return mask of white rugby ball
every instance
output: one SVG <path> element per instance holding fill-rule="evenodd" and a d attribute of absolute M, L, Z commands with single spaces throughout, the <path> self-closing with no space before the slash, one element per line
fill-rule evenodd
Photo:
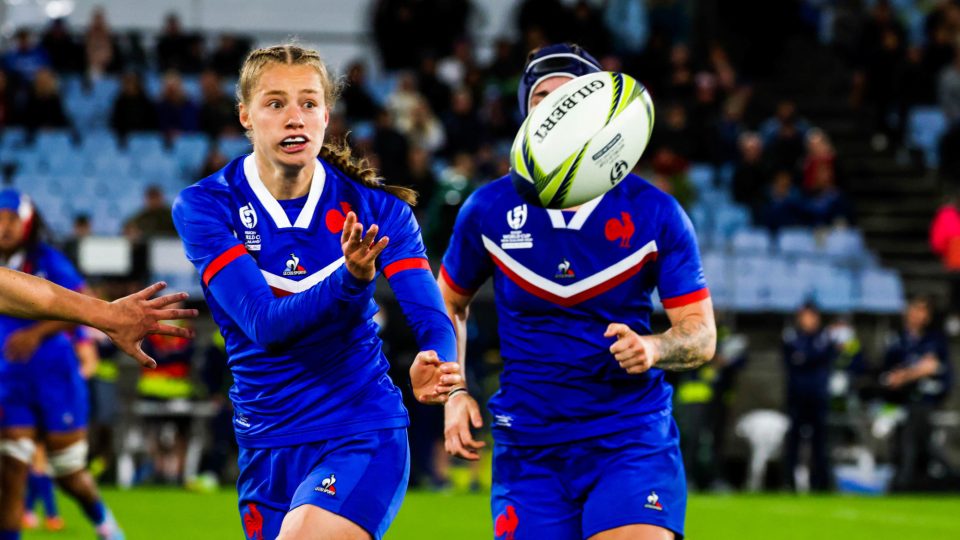
<path fill-rule="evenodd" d="M 515 138 L 510 155 L 511 177 L 518 192 L 531 203 L 548 208 L 567 208 L 582 204 L 601 195 L 618 184 L 636 165 L 649 141 L 654 123 L 654 106 L 649 94 L 644 86 L 628 75 L 614 72 L 598 72 L 572 79 L 549 94 L 527 117 Z"/>

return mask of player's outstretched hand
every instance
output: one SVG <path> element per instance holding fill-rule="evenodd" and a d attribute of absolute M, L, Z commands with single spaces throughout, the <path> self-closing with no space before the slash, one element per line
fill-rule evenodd
<path fill-rule="evenodd" d="M 160 334 L 188 338 L 193 338 L 194 330 L 161 323 L 161 321 L 194 318 L 199 314 L 196 309 L 179 309 L 167 307 L 184 300 L 189 296 L 185 293 L 176 293 L 154 298 L 150 298 L 166 287 L 166 283 L 158 282 L 136 293 L 109 303 L 108 323 L 102 329 L 120 349 L 137 360 L 141 365 L 151 368 L 156 367 L 156 361 L 143 352 L 141 344 L 147 334 Z"/>
<path fill-rule="evenodd" d="M 376 274 L 376 259 L 388 244 L 389 238 L 385 236 L 375 242 L 379 227 L 375 224 L 370 226 L 364 235 L 363 225 L 359 223 L 356 214 L 351 211 L 346 216 L 341 237 L 341 245 L 347 269 L 356 279 L 368 282 L 373 280 Z"/>
<path fill-rule="evenodd" d="M 479 460 L 479 450 L 486 446 L 485 442 L 475 440 L 471 431 L 471 427 L 478 429 L 483 426 L 482 414 L 476 400 L 465 391 L 458 392 L 448 400 L 444 408 L 445 416 L 444 441 L 446 452 L 451 455 L 473 461 Z"/>
<path fill-rule="evenodd" d="M 616 337 L 617 339 L 609 349 L 622 368 L 631 374 L 642 374 L 654 366 L 657 360 L 656 346 L 650 336 L 640 336 L 623 323 L 611 323 L 604 334 L 606 338 Z"/>
<path fill-rule="evenodd" d="M 459 364 L 455 362 L 442 362 L 435 351 L 429 350 L 420 352 L 416 357 L 410 369 L 411 382 L 415 398 L 420 402 L 426 404 L 437 404 L 446 403 L 447 395 L 453 388 L 462 383 Z"/>

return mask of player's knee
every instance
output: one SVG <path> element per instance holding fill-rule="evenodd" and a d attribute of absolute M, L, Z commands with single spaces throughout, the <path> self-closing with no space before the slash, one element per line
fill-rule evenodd
<path fill-rule="evenodd" d="M 88 453 L 88 443 L 84 440 L 74 443 L 62 449 L 50 453 L 48 459 L 54 478 L 59 478 L 70 475 L 85 469 Z"/>
<path fill-rule="evenodd" d="M 21 438 L 0 440 L 0 455 L 9 457 L 15 460 L 28 465 L 32 463 L 33 457 L 36 451 L 36 444 L 31 438 L 22 437 Z"/>

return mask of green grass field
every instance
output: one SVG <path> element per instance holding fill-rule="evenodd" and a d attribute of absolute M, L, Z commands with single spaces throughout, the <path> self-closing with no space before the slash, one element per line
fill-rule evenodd
<path fill-rule="evenodd" d="M 687 520 L 688 538 L 692 540 L 808 540 L 812 539 L 869 540 L 960 539 L 960 497 L 939 496 L 866 498 L 837 496 L 797 497 L 782 495 L 699 495 L 691 498 Z M 106 490 L 105 496 L 132 540 L 239 540 L 243 538 L 233 493 L 196 494 L 178 490 L 137 489 L 132 491 Z M 486 495 L 411 492 L 387 538 L 391 540 L 474 539 L 492 539 Z M 24 540 L 89 540 L 93 533 L 72 503 L 61 499 L 61 510 L 67 522 L 67 530 L 58 533 L 27 532 Z"/>

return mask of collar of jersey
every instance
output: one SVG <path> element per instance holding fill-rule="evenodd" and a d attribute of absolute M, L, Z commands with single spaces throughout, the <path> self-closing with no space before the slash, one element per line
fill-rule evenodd
<path fill-rule="evenodd" d="M 561 229 L 580 230 L 586 221 L 603 199 L 603 195 L 598 197 L 587 202 L 582 205 L 573 213 L 573 217 L 567 223 L 565 211 L 557 209 L 546 209 L 552 225 L 554 229 Z"/>
<path fill-rule="evenodd" d="M 243 170 L 249 186 L 261 204 L 278 228 L 300 228 L 305 229 L 309 228 L 324 187 L 326 174 L 322 163 L 317 161 L 308 196 L 306 202 L 297 218 L 295 223 L 291 224 L 287 215 L 279 203 L 268 190 L 260 177 L 255 160 L 255 154 L 251 153 L 243 161 Z"/>

